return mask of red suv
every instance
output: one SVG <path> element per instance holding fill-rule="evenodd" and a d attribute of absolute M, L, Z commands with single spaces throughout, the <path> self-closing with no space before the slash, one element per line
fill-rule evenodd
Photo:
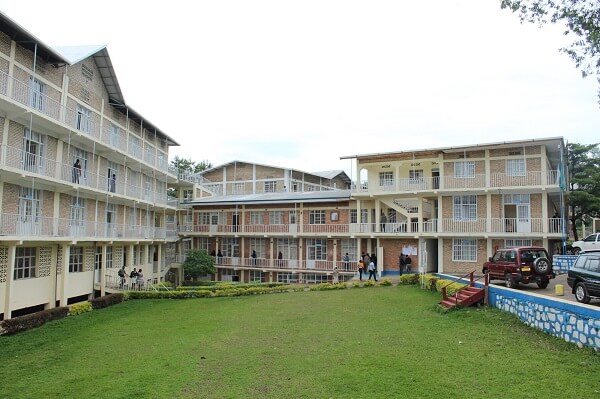
<path fill-rule="evenodd" d="M 505 281 L 507 288 L 515 288 L 520 283 L 528 284 L 533 282 L 537 283 L 538 287 L 543 289 L 547 287 L 550 279 L 556 277 L 552 271 L 552 264 L 549 256 L 545 248 L 541 247 L 517 247 L 497 249 L 493 257 L 489 257 L 489 261 L 484 263 L 482 272 L 489 274 L 489 279 L 501 279 Z"/>

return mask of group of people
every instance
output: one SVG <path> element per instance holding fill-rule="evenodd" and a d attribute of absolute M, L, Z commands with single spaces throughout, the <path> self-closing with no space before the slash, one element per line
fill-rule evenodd
<path fill-rule="evenodd" d="M 144 278 L 143 273 L 141 268 L 139 269 L 134 268 L 129 274 L 130 282 L 131 286 L 131 290 L 140 289 L 144 286 Z M 126 283 L 127 274 L 124 266 L 118 271 L 120 283 L 120 288 L 123 289 L 127 288 Z"/>
<path fill-rule="evenodd" d="M 412 269 L 412 261 L 409 255 L 404 255 L 406 254 L 401 253 L 399 259 L 399 274 L 401 275 L 404 273 L 410 273 Z"/>
<path fill-rule="evenodd" d="M 78 184 L 81 182 L 82 172 L 82 165 L 80 159 L 76 159 L 75 163 L 73 164 L 72 171 L 72 182 Z M 108 179 L 108 190 L 113 193 L 117 192 L 116 191 L 116 173 L 109 174 Z"/>
<path fill-rule="evenodd" d="M 377 281 L 377 258 L 375 253 L 370 254 L 363 252 L 358 262 L 359 277 L 362 282 L 363 273 L 369 272 L 368 280 L 372 280 L 370 279 L 374 277 L 374 281 Z"/>

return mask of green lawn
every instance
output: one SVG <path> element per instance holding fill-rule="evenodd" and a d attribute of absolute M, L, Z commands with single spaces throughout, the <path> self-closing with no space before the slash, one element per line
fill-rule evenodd
<path fill-rule="evenodd" d="M 138 300 L 50 323 L 40 328 L 9 337 L 0 337 L 0 397 L 13 398 L 411 398 L 499 398 L 600 397 L 600 355 L 589 349 L 582 349 L 524 326 L 513 316 L 492 309 L 455 311 L 444 314 L 436 311 L 437 294 L 409 286 L 275 294 L 232 298 L 173 300 Z"/>

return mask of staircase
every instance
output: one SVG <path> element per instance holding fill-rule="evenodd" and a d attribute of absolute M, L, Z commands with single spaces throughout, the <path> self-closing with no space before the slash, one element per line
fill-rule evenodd
<path fill-rule="evenodd" d="M 472 306 L 483 301 L 485 293 L 483 288 L 478 288 L 474 286 L 473 272 L 470 272 L 468 276 L 470 276 L 470 283 L 456 292 L 453 296 L 447 296 L 446 291 L 446 286 L 442 287 L 442 300 L 439 304 L 445 308 L 464 307 Z M 465 274 L 461 279 L 467 276 Z"/>

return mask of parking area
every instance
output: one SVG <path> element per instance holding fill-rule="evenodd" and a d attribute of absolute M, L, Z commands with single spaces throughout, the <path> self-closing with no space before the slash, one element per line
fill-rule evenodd
<path fill-rule="evenodd" d="M 531 284 L 519 284 L 518 290 L 545 295 L 570 301 L 577 302 L 573 293 L 571 293 L 571 289 L 567 283 L 567 274 L 560 274 L 550 281 L 548 287 L 544 289 L 540 289 L 535 283 Z M 556 294 L 555 285 L 559 284 L 563 285 L 564 291 L 564 295 L 561 296 Z M 600 306 L 600 299 L 591 299 L 590 305 Z M 495 285 L 503 286 L 506 284 L 499 280 L 493 280 L 491 283 Z"/>

